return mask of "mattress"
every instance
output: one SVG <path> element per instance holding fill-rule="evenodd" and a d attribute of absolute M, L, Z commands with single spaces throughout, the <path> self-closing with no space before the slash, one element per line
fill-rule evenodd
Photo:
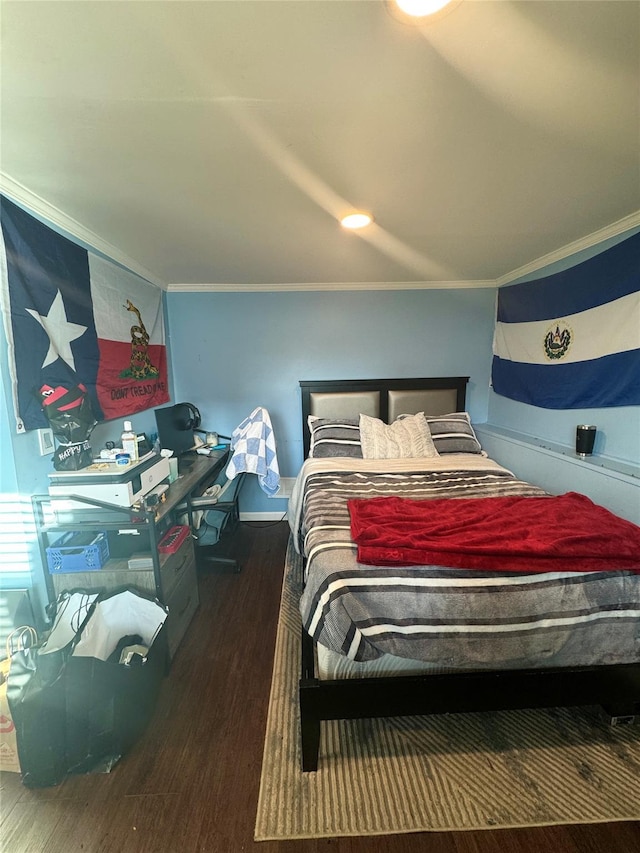
<path fill-rule="evenodd" d="M 630 571 L 521 573 L 476 571 L 435 566 L 372 566 L 359 564 L 350 529 L 347 499 L 395 495 L 411 499 L 543 495 L 544 491 L 520 480 L 492 460 L 476 454 L 449 454 L 436 458 L 377 460 L 331 458 L 306 460 L 297 479 L 290 504 L 290 522 L 297 549 L 305 559 L 305 582 L 300 604 L 303 625 L 325 655 L 324 650 L 359 665 L 375 660 L 374 674 L 389 663 L 390 671 L 408 665 L 412 671 L 444 671 L 541 668 L 637 662 L 640 658 L 640 576 Z M 324 674 L 340 671 L 344 678 L 346 665 L 329 665 Z"/>
<path fill-rule="evenodd" d="M 329 680 L 375 678 L 402 676 L 414 676 L 430 674 L 449 674 L 460 671 L 454 668 L 443 666 L 437 663 L 432 663 L 385 654 L 374 660 L 359 662 L 351 660 L 345 656 L 331 650 L 320 644 L 315 644 L 315 674 L 318 679 L 325 681 Z"/>

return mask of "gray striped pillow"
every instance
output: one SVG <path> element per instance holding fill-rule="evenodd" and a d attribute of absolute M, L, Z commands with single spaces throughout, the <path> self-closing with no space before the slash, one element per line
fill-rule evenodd
<path fill-rule="evenodd" d="M 362 452 L 359 427 L 359 419 L 328 419 L 310 415 L 307 420 L 311 436 L 309 456 L 315 458 L 339 457 L 362 458 Z"/>
<path fill-rule="evenodd" d="M 473 453 L 478 454 L 482 453 L 482 449 L 471 424 L 468 412 L 458 412 L 445 415 L 437 416 L 425 415 L 434 444 L 439 454 L 456 453 Z"/>

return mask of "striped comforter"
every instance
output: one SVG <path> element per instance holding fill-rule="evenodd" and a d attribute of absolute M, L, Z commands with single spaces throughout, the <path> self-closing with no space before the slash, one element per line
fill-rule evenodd
<path fill-rule="evenodd" d="M 290 522 L 297 550 L 306 558 L 305 586 L 300 605 L 304 627 L 318 643 L 354 661 L 371 661 L 387 654 L 458 669 L 528 668 L 621 663 L 640 660 L 640 575 L 629 572 L 559 572 L 536 574 L 480 572 L 436 566 L 384 567 L 357 564 L 346 499 L 394 495 L 416 499 L 545 494 L 542 490 L 516 479 L 510 472 L 485 457 L 468 454 L 451 454 L 421 461 L 417 471 L 415 459 L 391 460 L 307 459 L 298 477 L 290 503 Z"/>

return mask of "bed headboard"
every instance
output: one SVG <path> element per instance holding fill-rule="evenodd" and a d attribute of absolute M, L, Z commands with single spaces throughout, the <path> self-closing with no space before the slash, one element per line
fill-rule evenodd
<path fill-rule="evenodd" d="M 309 455 L 310 437 L 307 421 L 309 415 L 324 417 L 357 417 L 361 413 L 376 417 L 390 423 L 401 414 L 412 414 L 423 411 L 428 415 L 437 415 L 466 410 L 466 389 L 469 377 L 433 377 L 431 378 L 397 379 L 332 380 L 300 381 L 302 396 L 302 419 L 304 458 Z"/>

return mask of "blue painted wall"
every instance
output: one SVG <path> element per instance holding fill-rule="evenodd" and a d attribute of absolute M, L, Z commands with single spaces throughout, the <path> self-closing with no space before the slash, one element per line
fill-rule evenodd
<path fill-rule="evenodd" d="M 353 378 L 470 375 L 468 406 L 474 421 L 486 421 L 495 299 L 494 289 L 463 289 L 365 292 L 169 293 L 167 301 L 176 398 L 194 402 L 202 412 L 204 427 L 227 434 L 258 405 L 269 410 L 277 442 L 280 474 L 294 477 L 302 462 L 299 380 Z M 241 499 L 241 511 L 286 511 L 286 502 L 265 497 L 250 477 Z"/>

